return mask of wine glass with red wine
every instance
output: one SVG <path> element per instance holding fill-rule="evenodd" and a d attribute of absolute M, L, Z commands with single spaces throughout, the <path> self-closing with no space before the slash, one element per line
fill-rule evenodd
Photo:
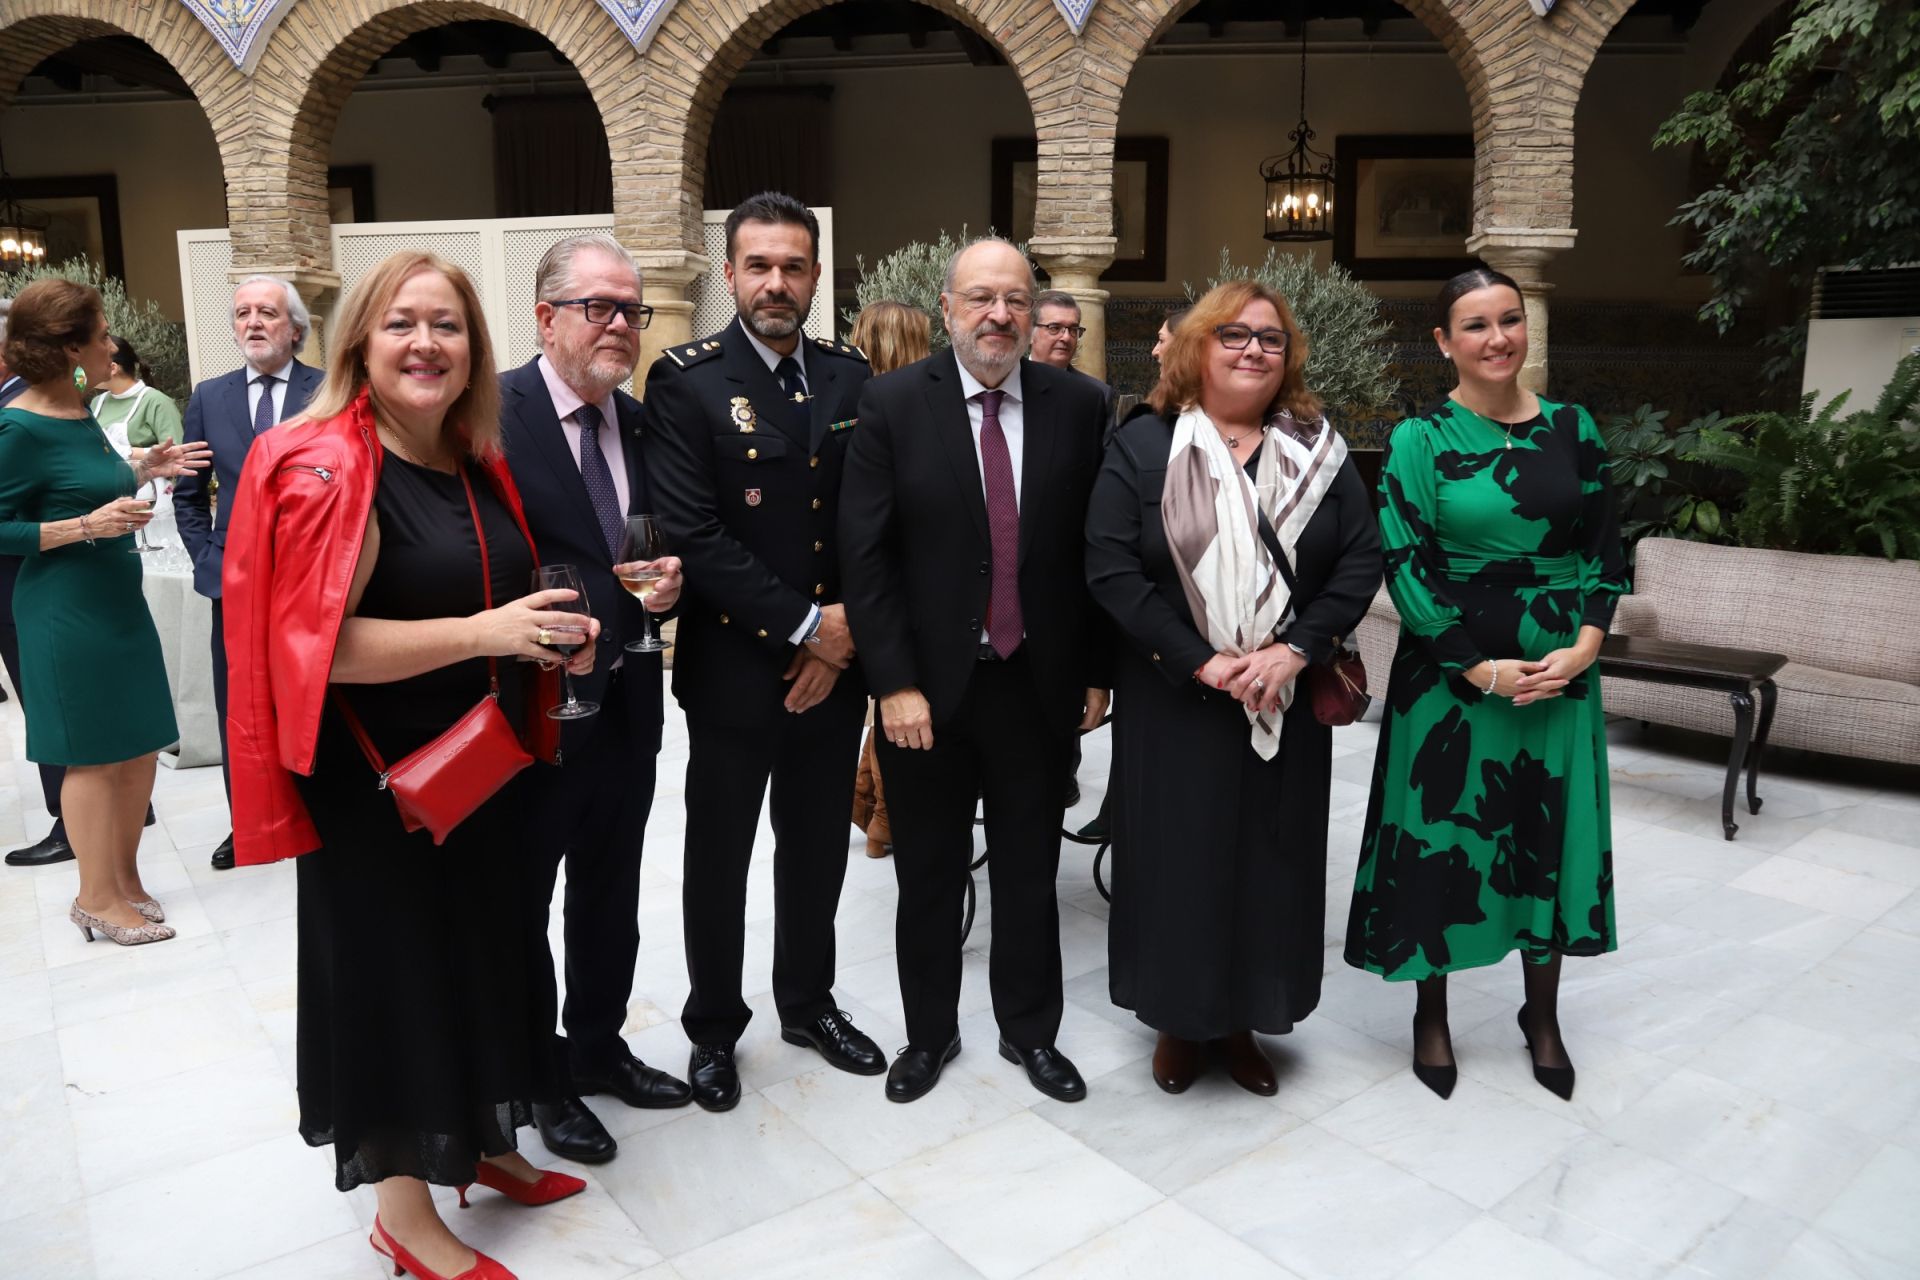
<path fill-rule="evenodd" d="M 562 720 L 582 718 L 598 713 L 599 704 L 577 700 L 565 661 L 589 640 L 591 615 L 585 588 L 576 567 L 571 565 L 550 565 L 537 568 L 533 576 L 534 592 L 565 589 L 575 592 L 573 600 L 556 602 L 546 606 L 549 611 L 580 615 L 578 627 L 569 625 L 546 628 L 551 638 L 547 645 L 561 656 L 565 702 L 547 712 L 548 717 Z"/>

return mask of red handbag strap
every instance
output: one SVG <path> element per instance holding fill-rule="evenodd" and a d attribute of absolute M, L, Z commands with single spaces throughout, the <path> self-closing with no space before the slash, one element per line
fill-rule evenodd
<path fill-rule="evenodd" d="M 381 786 L 385 787 L 390 770 L 368 734 L 363 724 L 343 695 L 336 692 L 334 700 L 363 754 L 380 776 Z M 459 466 L 459 473 L 476 534 L 483 571 L 483 598 L 487 611 L 492 609 L 490 560 L 486 538 L 473 488 L 466 466 L 463 461 Z M 497 699 L 499 691 L 496 657 L 489 655 L 487 659 L 489 670 L 489 697 Z"/>

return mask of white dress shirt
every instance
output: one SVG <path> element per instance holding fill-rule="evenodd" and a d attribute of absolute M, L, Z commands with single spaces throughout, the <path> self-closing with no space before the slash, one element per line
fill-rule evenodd
<path fill-rule="evenodd" d="M 1016 366 L 996 390 L 1003 392 L 997 416 L 1009 452 L 1017 511 L 1022 490 L 1024 425 L 1020 366 Z M 970 422 L 977 465 L 980 470 L 983 497 L 985 492 L 984 463 L 982 444 L 984 406 L 980 398 L 987 389 L 963 364 L 958 364 L 963 393 Z M 980 636 L 982 645 L 989 643 L 990 638 L 984 627 Z"/>
<path fill-rule="evenodd" d="M 631 509 L 629 479 L 624 453 L 624 443 L 618 428 L 618 415 L 613 395 L 610 391 L 596 406 L 601 418 L 596 434 L 596 440 L 611 472 L 619 508 L 623 515 Z M 543 354 L 537 362 L 556 414 L 563 426 L 563 432 L 577 469 L 581 464 L 583 424 L 577 420 L 578 411 L 587 403 L 567 385 Z"/>
<path fill-rule="evenodd" d="M 784 357 L 761 341 L 741 317 L 736 321 L 753 348 L 776 378 L 778 362 Z M 808 612 L 789 637 L 789 643 L 797 645 L 802 643 L 815 626 L 820 613 L 819 606 L 809 602 Z M 810 384 L 806 372 L 806 340 L 803 332 L 798 335 L 800 339 L 791 357 L 796 362 L 803 387 L 810 395 Z"/>
<path fill-rule="evenodd" d="M 270 371 L 270 376 L 276 379 L 271 389 L 273 400 L 272 422 L 277 424 L 285 420 L 284 408 L 294 361 L 290 357 L 279 369 Z M 262 380 L 265 375 L 249 366 L 247 373 L 248 397 L 248 415 L 247 424 L 249 431 L 257 419 L 261 396 L 265 391 Z"/>

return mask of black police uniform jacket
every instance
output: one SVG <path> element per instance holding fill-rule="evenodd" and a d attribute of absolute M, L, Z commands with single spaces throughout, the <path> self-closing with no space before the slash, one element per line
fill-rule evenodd
<path fill-rule="evenodd" d="M 796 649 L 789 640 L 812 606 L 842 602 L 836 532 L 843 463 L 857 423 L 857 401 L 871 371 L 859 350 L 831 340 L 802 338 L 809 400 L 795 405 L 736 321 L 709 338 L 669 348 L 648 372 L 644 400 L 652 424 L 644 448 L 655 500 L 672 553 L 682 557 L 686 579 L 673 659 L 673 692 L 689 715 L 746 727 L 788 714 L 782 705 L 789 686 L 782 677 Z M 865 690 L 857 665 L 842 674 L 822 711 L 841 703 L 864 705 Z"/>

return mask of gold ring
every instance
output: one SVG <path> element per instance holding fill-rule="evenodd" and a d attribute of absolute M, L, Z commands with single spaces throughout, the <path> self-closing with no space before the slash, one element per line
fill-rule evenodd
<path fill-rule="evenodd" d="M 546 628 L 542 627 L 537 631 L 536 642 L 543 646 L 551 646 L 553 643 L 553 637 L 550 631 Z"/>

